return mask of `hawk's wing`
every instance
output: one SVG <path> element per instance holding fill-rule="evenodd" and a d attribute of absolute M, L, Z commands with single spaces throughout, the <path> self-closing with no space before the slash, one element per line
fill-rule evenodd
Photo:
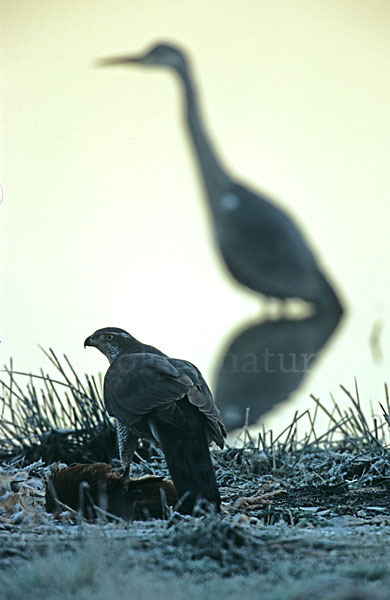
<path fill-rule="evenodd" d="M 173 365 L 189 376 L 193 384 L 187 393 L 189 401 L 201 411 L 206 416 L 209 427 L 209 442 L 214 441 L 222 449 L 224 445 L 224 439 L 227 434 L 226 429 L 221 419 L 219 411 L 215 403 L 210 390 L 207 384 L 198 368 L 190 362 L 178 359 L 170 359 Z"/>
<path fill-rule="evenodd" d="M 183 427 L 186 423 L 185 417 L 176 402 L 185 397 L 205 415 L 210 433 L 209 438 L 222 447 L 225 431 L 220 419 L 219 414 L 206 383 L 198 370 L 192 364 L 185 361 L 147 353 L 121 355 L 113 362 L 106 375 L 104 385 L 104 394 L 106 406 L 109 413 L 130 427 L 136 426 L 141 420 L 149 415 L 167 422 L 177 427 Z"/>

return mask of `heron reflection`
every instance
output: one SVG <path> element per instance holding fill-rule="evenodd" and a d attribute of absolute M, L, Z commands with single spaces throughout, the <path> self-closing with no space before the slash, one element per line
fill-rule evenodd
<path fill-rule="evenodd" d="M 255 424 L 259 418 L 282 402 L 286 401 L 299 386 L 313 367 L 325 345 L 336 328 L 339 320 L 337 316 L 331 313 L 318 313 L 304 319 L 291 319 L 271 320 L 253 324 L 232 337 L 222 352 L 217 370 L 216 381 L 215 399 L 220 409 L 223 420 L 228 431 L 241 427 L 245 420 L 246 409 L 249 408 L 249 425 Z"/>

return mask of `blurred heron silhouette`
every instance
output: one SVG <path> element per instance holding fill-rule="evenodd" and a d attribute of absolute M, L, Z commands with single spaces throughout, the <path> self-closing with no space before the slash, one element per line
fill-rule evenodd
<path fill-rule="evenodd" d="M 280 299 L 300 298 L 315 305 L 318 311 L 332 312 L 341 318 L 343 310 L 337 295 L 319 265 L 304 236 L 292 219 L 269 198 L 248 188 L 232 177 L 223 165 L 209 138 L 199 109 L 197 93 L 188 60 L 182 50 L 171 45 L 160 43 L 141 55 L 112 57 L 98 61 L 101 66 L 133 64 L 137 65 L 170 67 L 178 76 L 183 88 L 185 121 L 192 141 L 200 173 L 210 206 L 216 240 L 225 263 L 232 276 L 242 285 L 265 296 Z"/>
<path fill-rule="evenodd" d="M 242 427 L 245 421 L 248 425 L 254 425 L 267 413 L 279 404 L 288 400 L 311 372 L 320 356 L 321 352 L 336 328 L 339 318 L 335 312 L 318 312 L 311 316 L 303 319 L 290 319 L 268 320 L 251 324 L 234 333 L 226 343 L 219 357 L 216 373 L 214 398 L 220 410 L 224 424 L 229 432 Z"/>

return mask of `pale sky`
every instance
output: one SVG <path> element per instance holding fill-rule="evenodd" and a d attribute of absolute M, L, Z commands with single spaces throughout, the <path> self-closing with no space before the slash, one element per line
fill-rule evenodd
<path fill-rule="evenodd" d="M 310 405 L 309 392 L 326 399 L 341 383 L 351 389 L 356 374 L 363 398 L 383 401 L 383 383 L 389 371 L 390 349 L 389 241 L 390 149 L 390 3 L 386 0 L 294 0 L 214 0 L 72 1 L 16 0 L 2 3 L 2 154 L 0 355 L 2 365 L 12 356 L 17 369 L 32 371 L 49 367 L 37 344 L 68 354 L 78 373 L 106 371 L 105 357 L 82 348 L 83 340 L 97 328 L 112 325 L 125 328 L 141 340 L 159 347 L 169 354 L 195 362 L 212 384 L 213 365 L 225 337 L 263 308 L 257 297 L 230 280 L 215 250 L 207 210 L 182 121 L 179 87 L 171 72 L 134 68 L 96 69 L 94 59 L 113 54 L 139 52 L 159 40 L 176 42 L 189 52 L 211 135 L 231 171 L 258 189 L 269 191 L 297 219 L 345 300 L 349 316 L 306 383 L 287 407 L 287 414 Z M 381 365 L 374 363 L 368 341 L 374 322 L 383 322 Z"/>

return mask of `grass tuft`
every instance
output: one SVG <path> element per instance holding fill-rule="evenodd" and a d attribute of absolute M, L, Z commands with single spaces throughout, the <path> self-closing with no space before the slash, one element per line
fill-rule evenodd
<path fill-rule="evenodd" d="M 48 464 L 60 460 L 68 463 L 104 461 L 109 463 L 116 454 L 116 440 L 114 427 L 105 410 L 100 387 L 93 376 L 85 375 L 84 380 L 80 378 L 65 354 L 62 363 L 52 349 L 42 351 L 59 373 L 59 379 L 54 379 L 41 370 L 40 374 L 31 374 L 13 370 L 12 359 L 9 366 L 4 368 L 5 377 L 0 380 L 1 393 L 0 398 L 0 460 L 22 459 L 26 465 L 41 458 Z"/>

